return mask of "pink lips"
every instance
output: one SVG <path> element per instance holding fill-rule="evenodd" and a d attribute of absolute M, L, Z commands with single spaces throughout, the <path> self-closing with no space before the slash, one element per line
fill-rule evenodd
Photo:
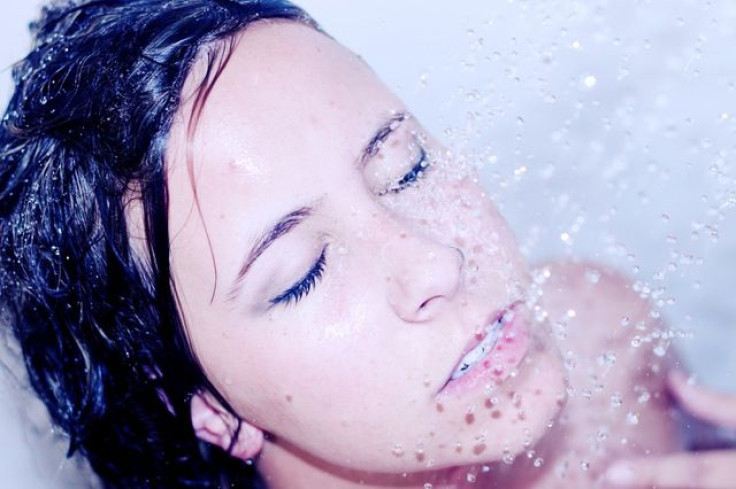
<path fill-rule="evenodd" d="M 502 383 L 521 362 L 529 348 L 529 324 L 520 303 L 515 303 L 502 313 L 508 318 L 504 321 L 498 340 L 492 350 L 476 363 L 466 374 L 454 380 L 449 380 L 440 392 L 450 394 L 461 394 L 466 391 L 490 384 Z M 465 350 L 464 355 L 478 345 L 482 338 L 475 336 L 469 347 Z M 496 315 L 492 321 L 496 320 L 500 316 Z"/>

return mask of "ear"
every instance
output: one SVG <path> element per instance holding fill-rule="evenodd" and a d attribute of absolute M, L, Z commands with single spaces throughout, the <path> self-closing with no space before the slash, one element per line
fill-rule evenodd
<path fill-rule="evenodd" d="M 247 461 L 259 454 L 263 447 L 264 439 L 264 434 L 262 430 L 245 421 L 240 420 L 227 410 L 209 392 L 200 392 L 193 396 L 190 403 L 191 419 L 196 436 L 201 440 L 217 446 L 237 458 Z M 232 443 L 233 437 L 237 432 L 237 439 Z"/>

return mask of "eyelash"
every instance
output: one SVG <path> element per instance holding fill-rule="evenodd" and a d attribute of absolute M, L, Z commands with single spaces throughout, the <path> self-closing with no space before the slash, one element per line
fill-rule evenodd
<path fill-rule="evenodd" d="M 269 301 L 273 305 L 293 305 L 297 303 L 309 293 L 322 278 L 324 273 L 326 262 L 326 255 L 327 245 L 322 250 L 318 259 L 304 277 L 285 291 Z"/>
<path fill-rule="evenodd" d="M 384 195 L 388 193 L 398 193 L 415 184 L 425 176 L 427 171 L 430 167 L 431 163 L 428 159 L 428 155 L 426 150 L 420 146 L 420 152 L 418 161 L 415 164 L 398 182 L 392 185 L 382 192 L 381 195 Z"/>

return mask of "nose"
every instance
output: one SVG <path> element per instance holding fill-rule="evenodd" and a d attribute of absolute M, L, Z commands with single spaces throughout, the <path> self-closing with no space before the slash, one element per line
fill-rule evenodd
<path fill-rule="evenodd" d="M 387 266 L 387 289 L 388 301 L 395 313 L 405 321 L 417 323 L 426 322 L 437 316 L 456 295 L 461 284 L 464 264 L 464 255 L 460 249 L 440 243 L 430 238 L 400 230 L 396 236 L 388 240 L 384 249 L 384 262 Z"/>

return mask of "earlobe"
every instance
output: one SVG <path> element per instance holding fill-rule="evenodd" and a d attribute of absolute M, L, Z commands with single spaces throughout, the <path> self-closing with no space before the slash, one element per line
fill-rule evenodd
<path fill-rule="evenodd" d="M 196 436 L 201 440 L 219 447 L 234 457 L 244 460 L 250 460 L 259 454 L 263 446 L 264 440 L 263 431 L 245 421 L 240 420 L 227 410 L 209 393 L 197 393 L 192 398 L 190 404 L 191 420 Z M 233 444 L 233 437 L 237 434 L 237 438 Z"/>

